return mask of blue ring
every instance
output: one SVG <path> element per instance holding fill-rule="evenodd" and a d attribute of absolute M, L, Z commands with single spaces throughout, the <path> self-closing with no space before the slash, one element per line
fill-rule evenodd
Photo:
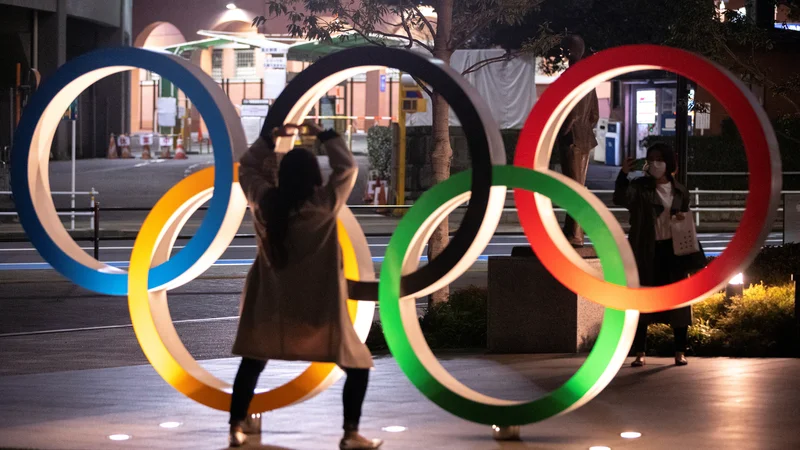
<path fill-rule="evenodd" d="M 53 97 L 78 77 L 94 70 L 114 66 L 130 66 L 155 72 L 172 82 L 186 93 L 203 116 L 214 144 L 215 177 L 214 191 L 209 208 L 197 232 L 182 250 L 160 265 L 151 269 L 149 275 L 149 289 L 162 286 L 188 270 L 210 246 L 221 226 L 228 207 L 233 181 L 233 155 L 230 136 L 222 114 L 210 93 L 193 73 L 176 61 L 174 56 L 131 47 L 97 50 L 83 55 L 65 64 L 46 80 L 32 97 L 25 109 L 16 132 L 11 159 L 12 189 L 20 222 L 34 246 L 48 263 L 61 274 L 84 288 L 108 295 L 127 295 L 128 274 L 101 272 L 80 264 L 59 248 L 44 229 L 35 211 L 29 189 L 28 162 L 32 138 L 41 116 Z"/>

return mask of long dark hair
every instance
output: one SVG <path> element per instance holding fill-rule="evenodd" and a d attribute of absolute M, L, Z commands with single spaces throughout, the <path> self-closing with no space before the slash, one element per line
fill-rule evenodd
<path fill-rule="evenodd" d="M 657 143 L 647 148 L 647 155 L 654 151 L 660 152 L 666 165 L 666 176 L 669 181 L 674 182 L 673 174 L 677 171 L 677 157 L 675 152 L 670 145 L 663 143 Z"/>
<path fill-rule="evenodd" d="M 304 148 L 295 148 L 285 155 L 280 164 L 278 176 L 278 186 L 268 191 L 260 202 L 261 220 L 265 223 L 267 234 L 267 243 L 268 257 L 273 266 L 280 269 L 285 267 L 288 263 L 288 251 L 285 244 L 289 222 L 289 217 L 292 212 L 299 210 L 302 205 L 309 200 L 314 193 L 316 188 L 322 185 L 322 176 L 316 155 Z"/>

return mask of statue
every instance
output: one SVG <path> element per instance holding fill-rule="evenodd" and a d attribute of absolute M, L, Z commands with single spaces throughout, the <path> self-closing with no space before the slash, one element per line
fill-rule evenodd
<path fill-rule="evenodd" d="M 598 98 L 594 89 L 574 107 L 568 115 L 560 130 L 556 146 L 558 150 L 563 174 L 581 184 L 585 185 L 590 153 L 598 144 L 594 130 L 599 118 Z M 570 67 L 582 59 L 585 53 L 585 44 L 581 37 L 573 35 L 564 39 L 563 48 L 567 55 Z M 565 220 L 564 233 L 573 247 L 583 247 L 584 239 L 584 232 L 574 219 L 568 215 Z"/>

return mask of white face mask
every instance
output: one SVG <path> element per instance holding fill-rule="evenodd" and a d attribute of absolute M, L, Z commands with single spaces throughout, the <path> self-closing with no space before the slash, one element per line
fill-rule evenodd
<path fill-rule="evenodd" d="M 649 162 L 647 164 L 646 172 L 650 174 L 653 178 L 660 179 L 666 172 L 666 163 L 663 161 L 655 161 Z"/>

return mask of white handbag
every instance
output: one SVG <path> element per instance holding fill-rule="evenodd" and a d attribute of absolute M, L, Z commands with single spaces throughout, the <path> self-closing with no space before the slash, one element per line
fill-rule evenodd
<path fill-rule="evenodd" d="M 671 219 L 671 229 L 674 253 L 677 256 L 689 255 L 700 251 L 695 225 L 690 211 L 683 213 L 684 220 Z"/>

